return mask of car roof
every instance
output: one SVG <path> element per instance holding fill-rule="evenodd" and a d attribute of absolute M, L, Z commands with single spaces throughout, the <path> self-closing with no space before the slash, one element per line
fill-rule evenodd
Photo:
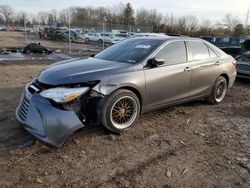
<path fill-rule="evenodd" d="M 145 39 L 158 40 L 162 40 L 166 41 L 173 40 L 186 40 L 190 41 L 190 40 L 194 41 L 207 42 L 204 40 L 199 38 L 187 37 L 170 36 L 166 35 L 167 36 L 163 36 L 161 35 L 157 36 L 151 35 L 153 36 L 145 36 L 133 38 L 130 39 L 132 40 Z"/>

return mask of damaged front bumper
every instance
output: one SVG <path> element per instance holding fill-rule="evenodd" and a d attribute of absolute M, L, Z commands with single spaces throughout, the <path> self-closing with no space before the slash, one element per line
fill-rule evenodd
<path fill-rule="evenodd" d="M 47 145 L 51 146 L 58 147 L 74 132 L 84 126 L 82 122 L 79 118 L 74 111 L 57 108 L 47 99 L 41 96 L 37 93 L 32 94 L 26 89 L 24 93 L 23 93 L 21 98 L 20 103 L 16 110 L 16 118 L 25 129 L 31 134 L 39 140 Z"/>

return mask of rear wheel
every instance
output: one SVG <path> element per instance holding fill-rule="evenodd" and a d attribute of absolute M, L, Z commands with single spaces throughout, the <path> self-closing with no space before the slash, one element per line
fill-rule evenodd
<path fill-rule="evenodd" d="M 89 38 L 86 38 L 85 41 L 88 42 L 89 42 Z"/>
<path fill-rule="evenodd" d="M 224 98 L 227 92 L 228 84 L 226 79 L 224 78 L 226 77 L 221 76 L 216 79 L 218 80 L 216 80 L 209 97 L 208 100 L 211 104 L 217 104 L 221 102 Z"/>
<path fill-rule="evenodd" d="M 128 90 L 125 90 L 121 89 L 123 90 L 118 90 L 111 94 L 104 102 L 102 106 L 101 115 L 101 122 L 105 128 L 115 133 L 120 133 L 130 127 L 136 121 L 139 116 L 140 112 L 140 102 L 137 96 L 132 92 Z"/>

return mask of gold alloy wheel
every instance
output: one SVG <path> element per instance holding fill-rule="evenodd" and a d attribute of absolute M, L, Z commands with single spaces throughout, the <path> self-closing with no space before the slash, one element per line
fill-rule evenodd
<path fill-rule="evenodd" d="M 135 120 L 138 114 L 138 105 L 135 99 L 129 96 L 125 96 L 123 97 L 118 99 L 114 104 L 111 109 L 110 118 L 113 125 L 119 129 L 124 129 L 130 126 Z"/>
<path fill-rule="evenodd" d="M 226 82 L 222 81 L 218 83 L 215 90 L 215 98 L 217 102 L 221 102 L 225 96 L 226 94 L 227 89 L 227 85 Z"/>

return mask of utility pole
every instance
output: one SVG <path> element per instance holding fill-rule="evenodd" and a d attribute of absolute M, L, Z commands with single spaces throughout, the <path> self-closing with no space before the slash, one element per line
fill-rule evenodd
<path fill-rule="evenodd" d="M 102 41 L 103 43 L 103 50 L 105 48 L 104 39 L 105 38 L 104 35 L 105 24 L 103 20 L 103 33 L 102 31 L 103 35 Z"/>
<path fill-rule="evenodd" d="M 24 27 L 25 35 L 25 42 L 27 46 L 27 32 L 26 25 L 25 14 L 23 14 Z"/>
<path fill-rule="evenodd" d="M 245 23 L 246 33 L 247 35 L 248 26 L 248 22 L 250 11 L 250 4 L 247 11 L 246 22 Z"/>
<path fill-rule="evenodd" d="M 69 42 L 68 40 L 69 46 L 69 53 L 71 53 L 71 34 L 70 29 L 71 25 L 70 16 L 68 22 L 69 20 L 69 24 L 68 26 L 69 28 L 68 29 L 69 33 L 68 31 L 69 35 Z"/>
<path fill-rule="evenodd" d="M 106 17 L 104 17 L 103 22 L 103 32 L 102 30 L 103 36 L 102 40 L 103 44 L 103 50 L 105 47 L 105 40 L 104 42 L 105 38 L 104 34 L 105 28 L 105 22 L 107 21 Z"/>

